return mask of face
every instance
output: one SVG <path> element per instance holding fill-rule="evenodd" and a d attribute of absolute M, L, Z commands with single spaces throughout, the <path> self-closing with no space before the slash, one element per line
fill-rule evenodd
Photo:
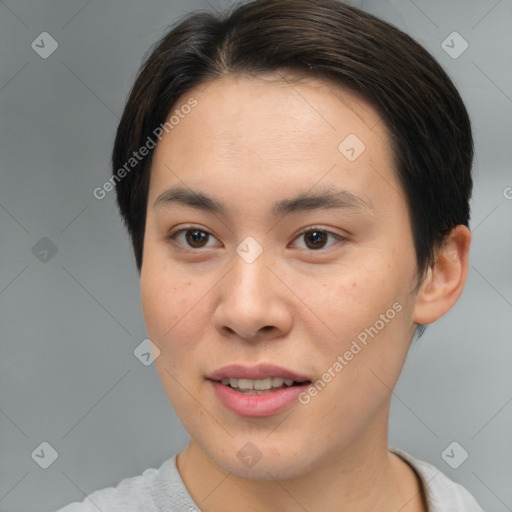
<path fill-rule="evenodd" d="M 286 478 L 304 474 L 353 448 L 369 451 L 376 439 L 386 442 L 390 395 L 401 370 L 414 330 L 416 260 L 407 205 L 393 170 L 393 160 L 386 128 L 375 110 L 356 94 L 315 78 L 289 82 L 271 76 L 222 78 L 188 92 L 173 108 L 197 101 L 156 146 L 151 173 L 141 275 L 141 298 L 148 335 L 161 352 L 155 362 L 166 393 L 194 443 L 208 458 L 224 469 L 245 478 Z"/>

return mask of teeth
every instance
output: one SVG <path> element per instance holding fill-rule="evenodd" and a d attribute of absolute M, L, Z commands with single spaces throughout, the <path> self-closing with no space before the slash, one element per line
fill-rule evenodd
<path fill-rule="evenodd" d="M 254 389 L 254 384 L 260 381 L 254 381 L 247 379 L 230 379 L 231 386 L 232 385 L 231 380 L 238 380 L 238 388 L 244 390 L 249 390 Z"/>
<path fill-rule="evenodd" d="M 273 386 L 273 378 L 264 378 L 266 379 L 262 379 L 253 381 L 253 389 L 258 390 L 267 390 L 272 388 Z"/>
<path fill-rule="evenodd" d="M 292 379 L 284 379 L 280 377 L 268 377 L 268 378 L 252 380 L 253 379 L 222 378 L 221 382 L 225 385 L 228 385 L 233 388 L 243 390 L 255 390 L 262 391 L 269 390 L 273 388 L 280 388 L 284 385 L 288 386 L 292 386 L 294 382 Z"/>
<path fill-rule="evenodd" d="M 281 387 L 285 381 L 284 379 L 278 377 L 274 377 L 273 379 L 272 377 L 272 387 Z M 294 382 L 293 381 L 289 381 L 289 379 L 285 379 L 291 383 L 286 385 L 290 385 Z"/>

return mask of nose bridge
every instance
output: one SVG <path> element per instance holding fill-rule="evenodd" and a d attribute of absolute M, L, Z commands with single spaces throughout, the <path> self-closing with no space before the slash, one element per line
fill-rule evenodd
<path fill-rule="evenodd" d="M 259 302 L 263 303 L 267 294 L 270 290 L 270 281 L 271 273 L 267 267 L 269 263 L 269 251 L 264 249 L 262 245 L 252 237 L 246 237 L 236 248 L 233 260 L 233 266 L 230 286 L 228 292 L 234 296 L 243 304 L 245 302 Z"/>
<path fill-rule="evenodd" d="M 272 273 L 268 267 L 272 265 L 271 254 L 267 251 L 254 239 L 248 237 L 237 247 L 232 259 L 231 269 L 222 285 L 215 321 L 218 329 L 232 331 L 247 339 L 253 338 L 258 332 L 268 331 L 271 326 L 275 332 L 282 332 L 290 327 L 290 313 L 277 283 Z"/>

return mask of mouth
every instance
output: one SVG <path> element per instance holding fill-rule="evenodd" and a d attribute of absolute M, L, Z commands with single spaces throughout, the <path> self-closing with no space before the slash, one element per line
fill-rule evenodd
<path fill-rule="evenodd" d="M 225 377 L 220 380 L 221 384 L 239 393 L 249 395 L 258 395 L 271 393 L 296 386 L 302 386 L 312 382 L 308 380 L 296 380 L 280 377 L 269 377 L 261 379 L 253 379 L 241 378 Z"/>
<path fill-rule="evenodd" d="M 267 364 L 261 364 L 250 367 L 238 364 L 234 364 L 218 369 L 207 376 L 207 380 L 211 382 L 216 397 L 224 407 L 240 416 L 255 418 L 267 417 L 275 415 L 287 409 L 297 403 L 298 397 L 313 381 L 305 375 L 301 375 L 285 368 Z"/>

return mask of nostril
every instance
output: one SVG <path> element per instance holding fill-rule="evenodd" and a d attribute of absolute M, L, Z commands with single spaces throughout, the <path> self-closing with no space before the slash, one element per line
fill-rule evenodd
<path fill-rule="evenodd" d="M 266 332 L 274 330 L 274 326 L 268 325 L 269 326 L 264 326 L 250 334 L 248 334 L 244 337 L 251 340 L 257 337 L 262 332 Z M 223 328 L 225 332 L 229 333 L 230 334 L 235 334 L 238 332 L 235 330 L 227 326 L 224 326 Z"/>

